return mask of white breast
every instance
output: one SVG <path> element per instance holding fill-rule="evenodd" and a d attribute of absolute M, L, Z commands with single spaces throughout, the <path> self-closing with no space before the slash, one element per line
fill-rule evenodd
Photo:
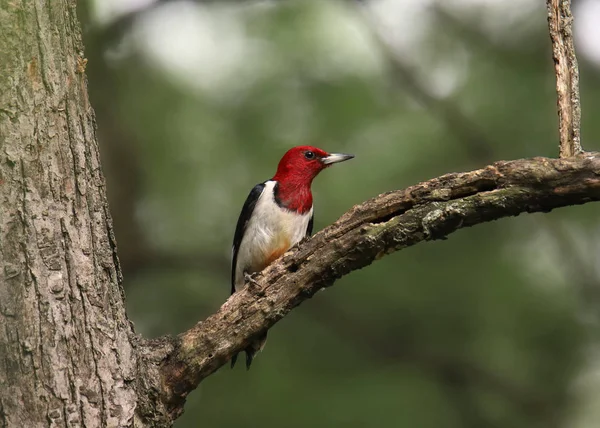
<path fill-rule="evenodd" d="M 278 206 L 274 198 L 274 188 L 276 183 L 272 181 L 266 181 L 264 189 L 256 204 L 252 217 L 249 222 L 241 242 L 237 257 L 235 286 L 237 291 L 244 286 L 244 272 L 251 273 L 262 270 L 270 261 L 271 255 L 283 253 L 304 238 L 311 217 L 313 213 L 313 208 L 305 214 L 294 213 Z"/>

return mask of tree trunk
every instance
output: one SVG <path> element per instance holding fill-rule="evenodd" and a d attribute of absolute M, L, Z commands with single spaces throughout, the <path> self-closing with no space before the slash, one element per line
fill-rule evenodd
<path fill-rule="evenodd" d="M 456 230 L 511 215 L 539 211 L 600 200 L 600 153 L 586 153 L 560 160 L 542 158 L 496 163 L 478 171 L 443 176 L 400 191 L 389 192 L 353 208 L 335 223 L 273 263 L 242 292 L 229 299 L 216 314 L 176 338 L 164 338 L 146 342 L 139 340 L 126 316 L 120 270 L 95 133 L 94 115 L 87 97 L 84 54 L 74 0 L 4 0 L 0 4 L 0 262 L 0 427 L 168 427 L 181 412 L 187 395 L 204 379 L 295 307 L 338 278 L 389 253 L 423 241 L 443 238 Z"/>
<path fill-rule="evenodd" d="M 136 337 L 126 316 L 120 271 L 95 134 L 94 113 L 88 101 L 83 48 L 74 0 L 14 0 L 0 3 L 0 180 L 0 258 L 2 265 L 0 290 L 0 427 L 117 427 L 144 426 L 135 413 L 140 410 L 137 390 L 144 387 L 137 380 Z"/>

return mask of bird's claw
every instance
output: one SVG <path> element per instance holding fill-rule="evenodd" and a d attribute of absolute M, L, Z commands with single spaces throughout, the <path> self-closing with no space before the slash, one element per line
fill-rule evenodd
<path fill-rule="evenodd" d="M 260 290 L 260 285 L 254 278 L 252 274 L 244 273 L 244 276 L 245 280 L 247 283 L 250 290 Z"/>

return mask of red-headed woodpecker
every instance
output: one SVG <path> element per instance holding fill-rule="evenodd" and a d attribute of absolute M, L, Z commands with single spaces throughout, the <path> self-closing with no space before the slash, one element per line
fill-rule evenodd
<path fill-rule="evenodd" d="M 313 223 L 313 211 L 311 185 L 314 178 L 324 169 L 333 164 L 353 158 L 353 155 L 346 154 L 328 153 L 318 148 L 309 146 L 298 146 L 287 151 L 280 161 L 275 176 L 271 179 L 256 185 L 251 191 L 244 204 L 236 226 L 232 250 L 232 261 L 231 290 L 232 294 L 244 287 L 246 276 L 260 271 L 305 237 L 312 233 Z M 266 333 L 246 347 L 246 367 L 249 369 L 255 354 L 263 348 L 266 341 Z M 233 369 L 237 359 L 237 354 L 232 358 L 231 365 Z"/>

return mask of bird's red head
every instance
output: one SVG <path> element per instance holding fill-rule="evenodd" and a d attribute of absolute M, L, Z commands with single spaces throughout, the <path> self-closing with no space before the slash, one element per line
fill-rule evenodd
<path fill-rule="evenodd" d="M 285 153 L 279 163 L 277 171 L 273 178 L 278 184 L 277 192 L 276 196 L 282 205 L 291 210 L 303 213 L 308 212 L 312 206 L 312 196 L 310 188 L 313 179 L 324 169 L 335 163 L 344 161 L 355 157 L 348 154 L 328 153 L 321 149 L 311 146 L 298 146 L 292 148 Z"/>

